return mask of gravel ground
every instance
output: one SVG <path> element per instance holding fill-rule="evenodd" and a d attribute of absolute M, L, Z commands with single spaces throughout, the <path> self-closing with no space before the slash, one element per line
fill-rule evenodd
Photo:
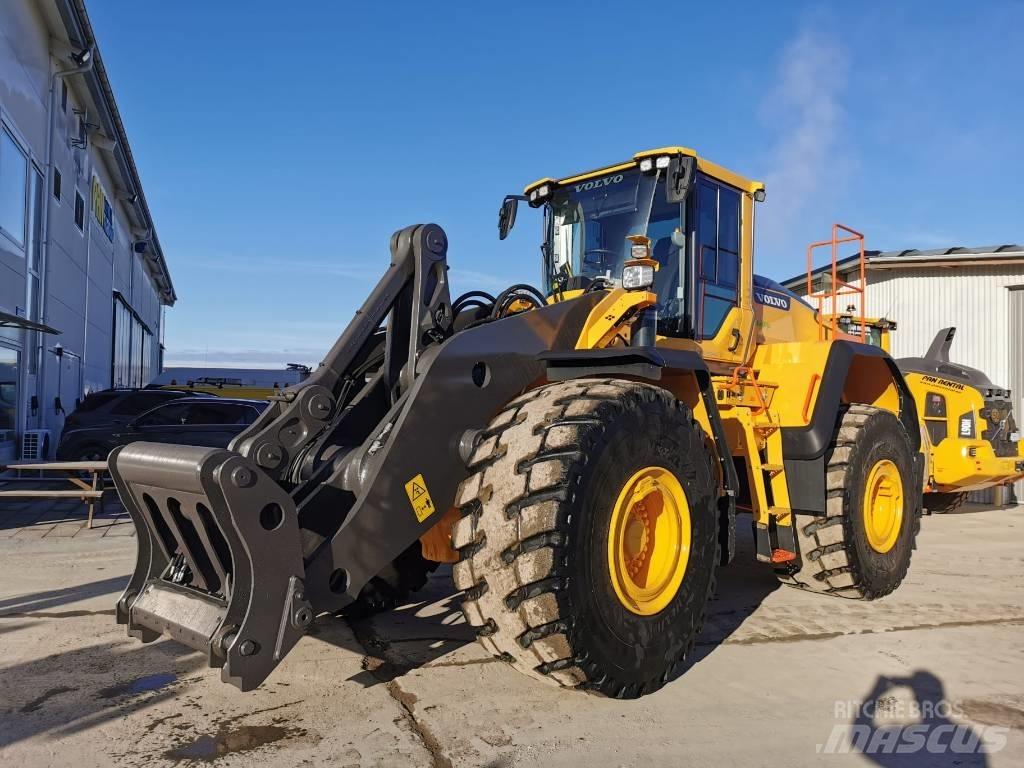
<path fill-rule="evenodd" d="M 717 598 L 688 672 L 655 695 L 627 703 L 559 690 L 523 676 L 479 648 L 462 619 L 448 569 L 440 570 L 415 602 L 372 620 L 352 624 L 324 617 L 259 690 L 244 694 L 222 683 L 200 655 L 170 641 L 139 645 L 114 624 L 113 606 L 133 563 L 135 544 L 130 525 L 111 508 L 92 533 L 81 528 L 79 507 L 0 509 L 0 763 L 13 766 L 202 765 L 237 766 L 510 766 L 813 765 L 1024 765 L 1024 507 L 999 510 L 968 506 L 957 514 L 926 517 L 907 583 L 894 595 L 876 603 L 842 601 L 778 587 L 772 574 L 752 561 L 751 543 L 743 539 L 737 563 L 721 572 Z M 914 733 L 925 748 L 914 751 Z"/>

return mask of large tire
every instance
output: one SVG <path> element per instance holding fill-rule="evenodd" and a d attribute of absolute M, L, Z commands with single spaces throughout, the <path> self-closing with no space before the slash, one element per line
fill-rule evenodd
<path fill-rule="evenodd" d="M 462 611 L 486 648 L 528 675 L 567 687 L 579 687 L 613 697 L 634 698 L 657 690 L 678 672 L 702 626 L 704 609 L 713 591 L 718 552 L 716 508 L 718 482 L 706 436 L 688 408 L 659 387 L 619 380 L 584 379 L 545 385 L 511 402 L 482 434 L 471 459 L 471 476 L 461 485 L 457 501 L 464 516 L 453 527 L 453 543 L 462 558 L 454 567 L 455 586 L 466 591 Z M 690 550 L 684 566 L 676 560 L 682 583 L 665 590 L 666 606 L 643 616 L 628 608 L 615 589 L 609 537 L 611 524 L 631 479 L 654 465 L 683 493 L 690 523 Z"/>
<path fill-rule="evenodd" d="M 930 513 L 944 513 L 954 511 L 963 505 L 966 501 L 968 496 L 968 492 L 954 492 L 950 493 L 940 492 L 934 492 L 924 494 L 924 506 Z"/>
<path fill-rule="evenodd" d="M 421 543 L 417 540 L 382 571 L 364 586 L 357 599 L 341 610 L 342 615 L 352 619 L 362 619 L 394 608 L 413 593 L 418 591 L 425 586 L 430 574 L 438 567 L 438 563 L 426 559 L 422 556 Z"/>
<path fill-rule="evenodd" d="M 832 445 L 826 455 L 827 508 L 825 517 L 797 514 L 794 519 L 799 555 L 797 562 L 776 570 L 779 579 L 787 585 L 846 598 L 871 600 L 889 594 L 899 586 L 908 571 L 920 523 L 914 474 L 913 451 L 904 427 L 892 413 L 872 406 L 851 405 L 843 408 Z M 898 470 L 902 486 L 899 520 L 892 527 L 893 544 L 885 551 L 880 551 L 870 541 L 864 501 L 873 468 L 888 461 Z"/>

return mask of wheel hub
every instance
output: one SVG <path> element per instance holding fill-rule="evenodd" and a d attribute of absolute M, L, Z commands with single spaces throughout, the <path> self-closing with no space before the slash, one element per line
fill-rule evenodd
<path fill-rule="evenodd" d="M 664 609 L 674 597 L 682 583 L 689 555 L 691 530 L 688 504 L 681 485 L 672 473 L 662 467 L 645 467 L 632 475 L 623 486 L 613 507 L 608 542 L 608 559 L 613 589 L 624 607 L 639 615 L 653 615 Z"/>
<path fill-rule="evenodd" d="M 884 554 L 890 551 L 895 544 L 901 530 L 904 511 L 903 482 L 898 469 L 892 461 L 885 459 L 878 462 L 871 469 L 865 487 L 863 510 L 865 529 L 869 545 L 877 552 Z"/>

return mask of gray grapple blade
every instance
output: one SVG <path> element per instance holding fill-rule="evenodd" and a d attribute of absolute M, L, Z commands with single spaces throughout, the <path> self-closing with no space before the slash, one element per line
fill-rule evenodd
<path fill-rule="evenodd" d="M 314 614 L 304 594 L 302 549 L 295 507 L 287 493 L 251 461 L 230 450 L 139 442 L 116 449 L 110 456 L 110 470 L 121 497 L 135 525 L 139 542 L 136 568 L 117 606 L 117 623 L 127 624 L 129 634 L 149 643 L 162 633 L 207 654 L 210 665 L 222 669 L 222 679 L 246 691 L 256 687 L 271 673 L 311 623 Z"/>

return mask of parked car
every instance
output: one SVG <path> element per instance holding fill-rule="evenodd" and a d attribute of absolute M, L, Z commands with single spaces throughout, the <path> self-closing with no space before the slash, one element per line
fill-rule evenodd
<path fill-rule="evenodd" d="M 163 442 L 212 447 L 226 447 L 232 438 L 252 423 L 269 404 L 265 401 L 196 397 L 186 397 L 158 406 L 123 424 L 107 424 L 64 431 L 56 451 L 57 459 L 65 461 L 105 460 L 111 450 L 117 446 L 137 441 Z"/>
<path fill-rule="evenodd" d="M 105 424 L 126 424 L 142 414 L 160 405 L 187 397 L 201 397 L 210 395 L 181 390 L 123 389 L 107 389 L 88 394 L 66 418 L 64 423 L 63 432 Z"/>

